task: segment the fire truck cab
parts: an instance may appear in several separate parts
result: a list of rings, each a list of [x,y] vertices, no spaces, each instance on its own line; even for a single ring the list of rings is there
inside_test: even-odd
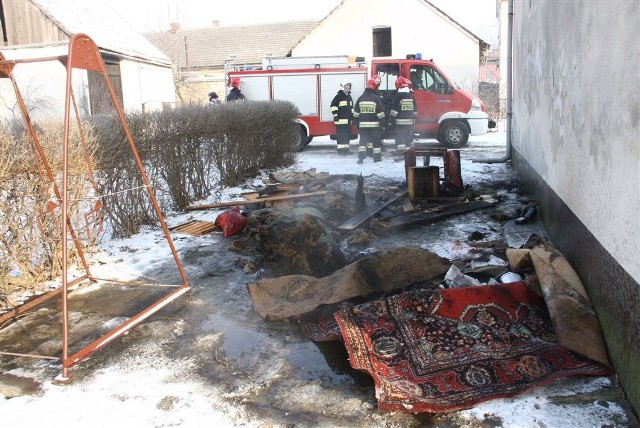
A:
[[[488,131],[489,121],[484,104],[478,97],[455,87],[443,72],[431,61],[422,60],[418,55],[407,55],[407,59],[387,59],[383,58],[373,59],[371,66],[371,73],[381,77],[380,94],[388,110],[391,101],[396,92],[395,83],[398,77],[402,76],[410,80],[418,112],[414,123],[414,133],[423,138],[435,138],[444,146],[450,148],[459,148],[466,145],[470,135],[483,135]]]
[[[418,111],[414,127],[414,133],[423,138],[436,138],[444,147],[457,148],[467,145],[469,135],[481,135],[487,132],[489,121],[482,102],[479,98],[455,87],[442,71],[431,61],[422,60],[418,55],[409,55],[404,59],[374,58],[368,66],[362,57],[345,56],[264,58],[261,69],[250,70],[238,68],[226,70],[227,79],[240,78],[242,83],[242,91],[248,100],[287,100],[297,106],[300,112],[297,121],[299,137],[295,148],[302,150],[315,137],[335,134],[330,104],[340,87],[339,82],[346,78],[352,82],[351,94],[355,102],[365,89],[367,79],[374,74],[381,76],[380,94],[386,107],[387,118],[389,117],[390,103],[396,91],[395,82],[400,75],[411,81]],[[387,132],[384,138],[393,138]],[[358,135],[355,128],[352,133]]]

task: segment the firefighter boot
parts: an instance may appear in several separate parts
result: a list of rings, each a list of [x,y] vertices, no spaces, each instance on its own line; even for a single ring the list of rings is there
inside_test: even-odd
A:
[[[358,159],[357,163],[360,164],[362,164],[367,155],[367,148],[364,146],[359,146],[358,151]]]

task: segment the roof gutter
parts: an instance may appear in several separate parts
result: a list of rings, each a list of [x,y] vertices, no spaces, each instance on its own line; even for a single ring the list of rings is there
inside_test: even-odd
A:
[[[513,0],[508,0],[507,49],[507,81],[506,120],[506,141],[505,154],[503,157],[499,158],[472,159],[472,162],[485,163],[500,163],[505,162],[511,159],[512,143],[512,118],[513,114],[512,105],[512,54],[513,50],[512,46],[513,32]]]

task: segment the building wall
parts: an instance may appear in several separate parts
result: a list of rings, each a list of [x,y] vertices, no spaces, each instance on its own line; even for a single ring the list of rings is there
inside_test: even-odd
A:
[[[21,95],[33,120],[56,119],[60,121],[64,116],[66,81],[66,69],[58,60],[40,62],[17,64],[12,71]],[[17,102],[14,88],[9,78],[0,79],[0,120],[22,120],[21,112]],[[86,70],[77,70],[72,76],[72,85],[81,116],[90,112]],[[49,55],[49,48],[44,48],[44,52],[37,53],[38,49],[31,53],[27,50],[13,50],[3,51],[3,55],[8,59],[16,59],[32,57],[45,57]],[[50,51],[51,56],[62,54],[61,49],[55,48]]]
[[[171,107],[175,105],[176,101],[176,97],[172,71],[170,68],[154,65],[132,60],[125,60],[120,61],[121,76],[123,93],[123,106],[126,111],[140,110],[149,111],[160,110],[166,107]]]
[[[160,66],[136,60],[120,58],[120,71],[123,88],[123,101],[125,110],[152,110],[175,104],[175,89],[173,83],[172,69],[168,66]],[[44,14],[30,2],[25,0],[2,0],[6,29],[7,46],[67,42],[71,38],[59,28],[56,22]],[[50,117],[61,117],[64,113],[64,84],[61,91],[57,88],[58,78],[62,75],[63,83],[66,75],[63,66],[60,74],[55,65],[39,63],[15,67],[16,79],[20,73],[33,74],[33,80],[27,78],[21,89],[26,100],[33,103],[33,114],[37,117],[48,111]],[[12,98],[13,89],[7,92],[2,90],[1,97],[10,97],[5,101],[13,106],[0,112],[1,117],[14,117],[15,97]],[[79,104],[85,101],[88,106],[88,91],[75,93]],[[84,75],[85,85],[78,83],[78,91],[86,91],[86,72],[74,71],[74,77]],[[42,51],[49,48],[44,47],[39,49],[24,49],[24,51],[39,57]],[[51,78],[40,75],[40,70],[51,69]],[[16,48],[7,54],[25,57],[29,56],[17,52]],[[66,55],[69,50],[56,48],[58,55]],[[88,114],[90,110],[82,103],[81,114]],[[48,108],[38,108],[39,104]],[[18,72],[18,68],[23,70]]]
[[[208,93],[213,91],[217,93],[221,101],[224,101],[227,89],[224,76],[224,69],[219,68],[217,69],[212,68],[199,70],[188,73],[177,86],[178,88],[180,101],[184,104],[204,104],[208,103]]]
[[[4,36],[8,39],[6,45],[28,44],[48,42],[66,41],[70,39],[54,22],[49,19],[35,6],[31,3],[25,0],[0,0],[2,2],[7,32]]]
[[[585,284],[602,326],[611,360],[636,412],[640,410],[640,262],[637,249],[640,238],[640,131],[640,58],[640,2],[516,2],[514,8],[513,130],[512,139],[514,163],[540,202],[540,211],[552,241],[566,256]]]
[[[293,49],[292,56],[356,55],[365,57],[367,61],[371,59],[373,52],[372,32],[374,27],[381,26],[391,27],[392,39],[392,57],[402,58],[411,53],[421,53],[424,59],[433,59],[449,78],[464,89],[477,93],[477,86],[479,71],[479,41],[466,33],[421,0],[394,0],[393,2],[376,0],[351,0],[346,1]]]

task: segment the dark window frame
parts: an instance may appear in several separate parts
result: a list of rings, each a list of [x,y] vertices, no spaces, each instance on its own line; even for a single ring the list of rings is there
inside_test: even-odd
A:
[[[387,26],[377,26],[372,28],[372,35],[373,57],[389,57],[393,56],[392,51],[392,34],[391,27]]]

